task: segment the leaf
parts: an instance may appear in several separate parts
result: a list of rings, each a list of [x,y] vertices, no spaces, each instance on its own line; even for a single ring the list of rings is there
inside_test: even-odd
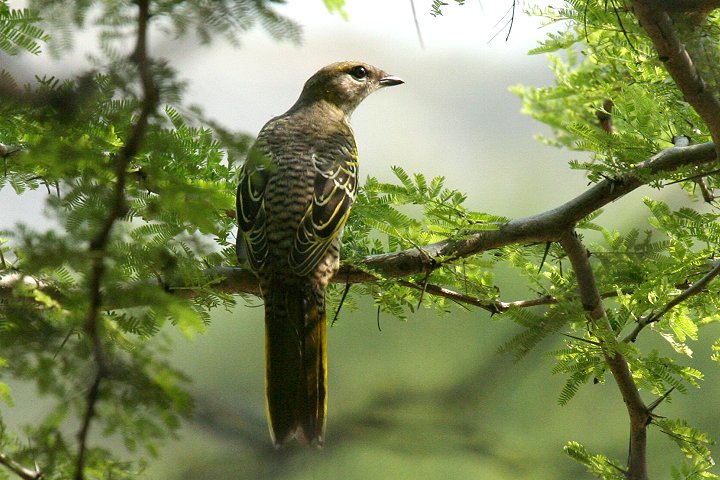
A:
[[[595,454],[591,453],[583,446],[577,442],[571,441],[564,448],[565,453],[575,460],[584,465],[589,472],[605,480],[625,480],[624,470],[618,466],[622,463],[615,460],[611,460],[602,454]]]
[[[345,0],[323,0],[325,5],[327,9],[330,13],[336,13],[340,15],[346,21],[350,18],[344,9],[345,7]]]
[[[10,387],[6,383],[0,382],[0,399],[6,404],[11,407],[15,405],[12,397]]]
[[[699,461],[705,464],[707,468],[715,464],[708,446],[715,444],[706,433],[691,427],[685,420],[679,419],[658,418],[652,422],[660,427],[661,431],[670,437],[675,443],[677,443],[687,458],[695,461]]]
[[[671,346],[675,351],[688,357],[692,358],[693,352],[685,343],[680,342],[676,340],[676,337],[670,334],[661,332],[660,334]]]
[[[183,302],[175,301],[170,303],[166,307],[167,312],[171,317],[174,324],[178,326],[186,338],[190,339],[194,338],[195,334],[199,333],[201,334],[205,332],[206,326],[203,322],[201,317],[191,306],[187,305]]]
[[[715,361],[720,362],[720,338],[713,343],[713,344],[711,348],[712,353],[711,355],[711,359]]]
[[[27,9],[15,10],[3,7],[0,11],[0,50],[12,55],[17,55],[21,49],[37,55],[41,52],[40,42],[46,42],[49,38],[42,29],[35,25],[41,20],[37,12]]]

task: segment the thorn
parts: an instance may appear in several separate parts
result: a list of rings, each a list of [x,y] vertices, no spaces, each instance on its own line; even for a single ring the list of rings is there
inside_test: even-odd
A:
[[[336,311],[333,319],[330,326],[334,326],[338,318],[341,309],[343,305],[351,286],[350,282],[346,282],[343,294],[341,298],[340,302]]]
[[[545,247],[545,248],[541,262],[541,263],[538,270],[538,274],[541,273],[543,267],[549,253],[550,248],[552,242],[546,242]]]
[[[600,343],[595,341],[576,336],[569,334],[565,333],[561,333],[561,335],[565,336],[572,339],[583,342],[588,343],[595,346],[600,346]]]
[[[666,392],[660,397],[651,403],[647,408],[648,413],[652,413],[654,409],[658,406],[665,400],[666,400],[670,393],[674,391],[675,387],[673,386]]]
[[[421,291],[418,303],[416,310],[419,310],[422,304],[422,301],[428,285],[429,278],[431,271],[428,271],[424,277]]]

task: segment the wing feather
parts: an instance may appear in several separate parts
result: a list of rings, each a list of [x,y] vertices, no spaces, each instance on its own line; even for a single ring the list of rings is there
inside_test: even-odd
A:
[[[260,136],[248,154],[245,164],[241,167],[236,199],[237,218],[239,227],[237,239],[237,247],[238,257],[241,263],[247,262],[252,269],[256,271],[260,270],[263,265],[268,253],[268,244],[265,231],[266,218],[264,196],[269,179],[274,167],[269,158],[269,154]]]
[[[333,148],[324,148],[322,153],[315,152],[311,155],[315,173],[313,195],[300,223],[290,257],[290,263],[294,271],[301,276],[309,274],[323,259],[332,243],[338,239],[350,213],[351,207],[356,197],[358,168],[357,153],[353,138],[345,132],[338,132],[331,137],[325,146],[329,145]]]

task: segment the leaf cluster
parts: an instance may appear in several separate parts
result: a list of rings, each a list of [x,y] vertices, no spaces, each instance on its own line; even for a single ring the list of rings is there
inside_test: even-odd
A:
[[[360,191],[344,233],[343,252],[344,261],[362,268],[358,261],[368,255],[416,248],[448,238],[461,238],[479,230],[495,229],[508,220],[503,218],[467,209],[464,204],[467,196],[456,190],[445,187],[443,176],[429,180],[422,174],[411,175],[400,167],[394,166],[392,170],[399,183],[384,183],[369,177]],[[438,284],[477,298],[492,301],[497,295],[493,282],[492,266],[496,260],[478,256],[459,262],[450,262],[440,258],[432,259],[433,267],[430,272],[407,279],[418,288],[399,285],[396,281],[384,278],[376,272],[371,272],[379,278],[380,282],[359,286],[356,292],[371,295],[381,310],[400,318],[407,318],[407,312],[413,312],[422,305],[435,308],[439,312],[448,312],[450,300],[444,298],[423,294],[423,285]]]
[[[0,50],[11,55],[15,55],[22,51],[26,51],[37,55],[41,50],[40,44],[48,40],[48,36],[36,25],[41,18],[32,10],[26,9],[19,10],[10,8],[7,1],[3,1],[0,5]]]
[[[433,0],[430,8],[430,14],[435,17],[443,15],[442,10],[446,5],[447,7],[448,3],[440,0]],[[454,0],[459,5],[463,5],[465,2],[465,0]]]
[[[555,85],[548,87],[514,87],[512,91],[522,99],[524,112],[551,127],[553,136],[540,138],[547,143],[589,153],[592,159],[572,162],[571,167],[588,171],[591,181],[618,175],[661,149],[671,146],[674,136],[686,135],[698,142],[708,141],[709,135],[706,127],[676,87],[632,12],[615,2],[577,0],[565,2],[565,8],[531,8],[530,13],[544,18],[546,22],[558,28],[558,32],[550,33],[531,53],[548,55],[551,69],[555,77]],[[611,131],[601,127],[599,119],[605,114],[611,118]],[[713,23],[705,27],[708,31],[718,27]]]
[[[94,434],[121,439],[134,461],[102,441],[88,447],[84,472],[87,478],[137,478],[146,463],[145,456],[156,456],[158,441],[176,434],[182,418],[190,414],[193,402],[186,390],[189,379],[165,360],[173,328],[190,337],[206,328],[213,310],[234,305],[235,299],[212,288],[213,279],[206,275],[208,268],[234,264],[234,195],[238,158],[244,156],[252,138],[220,127],[182,104],[183,83],[164,60],[148,58],[146,66],[162,107],[151,112],[136,153],[117,171],[146,103],[138,63],[116,46],[135,35],[135,1],[39,1],[26,10],[11,10],[4,1],[0,6],[0,48],[12,54],[22,49],[37,55],[43,42],[51,42],[56,53],[63,53],[76,29],[89,23],[99,25],[103,56],[95,59],[95,68],[70,80],[38,75],[33,83],[19,84],[8,70],[0,72],[0,143],[3,147],[0,188],[11,188],[19,196],[30,190],[45,189],[46,224],[36,229],[22,224],[0,233],[0,278],[33,278],[33,282],[16,281],[10,295],[0,295],[0,400],[11,406],[13,381],[33,381],[40,397],[46,398],[51,410],[41,421],[25,426],[23,436],[9,430],[0,416],[0,451],[22,465],[40,465],[44,478],[65,478],[74,471],[78,446],[73,429],[88,415],[86,397],[97,366],[97,349],[101,347],[107,367],[92,417]],[[181,36],[192,29],[204,41],[219,33],[235,39],[258,21],[277,37],[296,39],[300,29],[273,11],[273,1],[229,2],[151,1],[153,26]],[[100,346],[95,345],[87,330],[97,258],[102,258],[100,332]],[[112,224],[107,244],[99,249],[96,240],[107,224],[119,187],[121,191],[120,215]],[[170,293],[167,284],[196,285],[192,297]]]
[[[301,29],[299,25],[276,11],[276,5],[285,3],[281,0],[158,0],[151,3],[154,27],[167,36],[176,38],[189,36],[204,44],[210,43],[215,37],[221,37],[233,45],[239,45],[241,37],[258,24],[275,39],[298,42],[301,38]],[[98,29],[102,51],[107,57],[118,58],[124,54],[134,35],[134,2],[130,0],[30,0],[29,5],[31,11],[43,12],[42,25],[53,35],[52,50],[57,56],[69,51],[74,47],[76,31],[91,26]]]
[[[671,401],[672,394],[686,394],[689,387],[698,387],[704,375],[695,367],[692,343],[698,339],[703,327],[718,321],[718,285],[713,281],[701,292],[682,298],[683,293],[715,267],[718,253],[717,208],[697,206],[675,209],[658,198],[643,199],[648,212],[648,230],[636,228],[624,233],[603,227],[589,217],[579,227],[587,230],[591,263],[612,331],[607,331],[585,318],[583,311],[569,309],[566,303],[574,298],[573,275],[562,270],[562,252],[557,257],[557,264],[543,270],[545,288],[533,280],[533,288],[539,293],[553,295],[559,303],[546,307],[544,313],[511,313],[526,328],[504,347],[521,355],[544,338],[558,332],[566,334],[565,347],[551,352],[557,362],[552,372],[567,377],[558,402],[566,405],[586,383],[604,383],[608,369],[601,346],[610,337],[627,361],[637,386],[660,401]],[[513,90],[522,100],[525,112],[550,127],[553,135],[540,138],[544,143],[583,152],[569,167],[586,171],[591,182],[620,177],[657,152],[672,145],[675,137],[681,135],[701,143],[709,140],[709,131],[678,90],[634,15],[622,2],[591,0],[568,0],[563,7],[530,8],[530,13],[541,17],[556,28],[531,53],[548,55],[556,84],[546,87],[515,86]],[[710,471],[714,464],[707,448],[692,449],[690,445],[705,444],[707,438],[686,426],[656,418],[653,423],[677,440],[688,462],[672,470],[673,478],[716,478]],[[589,452],[575,441],[566,447],[566,452],[600,479],[624,478],[622,463]],[[683,19],[675,19],[680,33],[699,57],[710,58],[713,54],[713,34],[718,28],[718,16],[714,14],[690,32],[682,29]],[[694,198],[698,170],[682,169],[644,179],[659,189],[677,182]],[[703,178],[703,186],[711,192],[716,186],[718,177],[711,173]],[[636,341],[638,334],[658,348],[641,349]],[[666,305],[677,297],[683,300],[667,310]]]

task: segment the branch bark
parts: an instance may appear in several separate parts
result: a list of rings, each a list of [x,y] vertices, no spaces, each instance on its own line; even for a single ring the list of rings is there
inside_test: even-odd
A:
[[[712,90],[708,88],[706,83],[698,71],[692,57],[679,38],[669,13],[652,0],[632,0],[635,15],[653,43],[654,47],[669,73],[687,101],[699,115],[708,127],[711,136],[717,147],[720,148],[720,102]],[[710,7],[715,8],[717,2],[684,2],[700,8],[700,3],[707,3]]]
[[[347,262],[343,264],[333,280],[338,283],[365,283],[374,282],[381,278],[397,278],[426,273],[437,267],[438,263],[456,260],[508,245],[554,242],[559,240],[567,229],[591,213],[620,198],[648,182],[648,175],[672,171],[684,166],[698,166],[712,162],[717,159],[713,142],[689,146],[669,148],[638,164],[635,171],[613,179],[605,179],[571,200],[548,211],[510,221],[494,230],[477,231],[461,239],[451,239],[424,246],[391,253],[372,255],[351,263]],[[241,293],[260,294],[257,280],[251,272],[237,267],[220,267],[206,271],[207,285],[218,291],[234,294]],[[170,283],[170,289],[191,296],[199,294],[197,286]]]
[[[647,426],[651,418],[650,412],[642,400],[626,359],[619,349],[619,345],[606,314],[589,259],[589,253],[573,230],[569,229],[563,235],[560,241],[575,271],[581,302],[590,322],[594,325],[605,360],[611,371],[625,403],[630,421],[630,451],[627,470],[625,474],[628,480],[648,480],[646,456],[647,438]]]

